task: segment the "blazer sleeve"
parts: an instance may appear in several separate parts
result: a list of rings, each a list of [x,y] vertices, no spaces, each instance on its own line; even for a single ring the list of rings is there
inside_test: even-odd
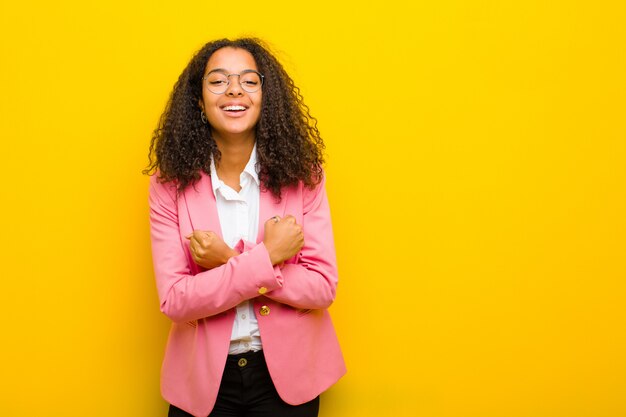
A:
[[[195,320],[221,313],[248,299],[258,296],[259,288],[264,287],[270,291],[282,286],[283,278],[278,269],[272,266],[268,252],[263,243],[231,259],[224,265],[205,271],[194,273],[190,265],[190,259],[187,255],[187,245],[185,237],[181,235],[179,226],[178,205],[176,190],[172,184],[164,184],[157,182],[156,175],[151,177],[149,193],[150,221],[153,262],[161,311],[173,321],[180,322]]]
[[[279,302],[303,309],[320,309],[328,307],[334,302],[338,280],[336,256],[332,228],[329,205],[325,189],[325,176],[321,182],[312,191],[304,187],[303,196],[303,217],[302,224],[304,236],[304,245],[297,257],[296,263],[286,263],[280,270],[283,285],[266,294],[267,297]]]

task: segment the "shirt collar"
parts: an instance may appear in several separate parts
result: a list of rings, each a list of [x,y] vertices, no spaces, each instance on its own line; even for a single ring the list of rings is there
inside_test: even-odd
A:
[[[257,185],[260,185],[260,182],[256,168],[257,159],[256,146],[256,141],[253,148],[251,153],[250,158],[245,167],[242,173],[248,175],[255,181]],[[216,169],[213,157],[211,154],[210,174],[211,174],[212,189],[215,196],[217,191],[224,183],[220,180],[218,175]]]

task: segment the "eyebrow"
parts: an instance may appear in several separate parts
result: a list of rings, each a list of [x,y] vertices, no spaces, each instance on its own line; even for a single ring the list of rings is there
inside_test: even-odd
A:
[[[211,73],[216,72],[220,72],[226,74],[237,74],[239,73],[230,73],[227,69],[221,68],[216,68],[209,71],[205,74],[205,76]],[[249,68],[242,70],[239,74],[243,73],[248,72],[257,72],[259,71]]]

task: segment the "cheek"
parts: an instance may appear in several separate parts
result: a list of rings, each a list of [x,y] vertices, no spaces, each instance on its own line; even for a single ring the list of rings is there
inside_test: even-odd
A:
[[[256,111],[256,112],[253,117],[253,124],[256,125],[259,123],[261,116],[261,110],[259,107]]]
[[[206,109],[208,111],[210,108],[215,106],[216,99],[214,98],[216,97],[211,97],[211,94],[209,93],[207,94],[203,94],[203,102],[202,104],[204,109]]]
[[[256,116],[257,123],[260,118],[262,112],[263,106],[262,96],[260,96],[254,98],[255,109],[257,113]]]

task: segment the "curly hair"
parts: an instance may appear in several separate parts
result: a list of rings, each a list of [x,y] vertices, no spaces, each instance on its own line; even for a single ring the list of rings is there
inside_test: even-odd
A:
[[[176,82],[165,109],[152,136],[149,152],[149,165],[142,173],[150,175],[157,173],[159,181],[175,183],[179,192],[199,181],[202,172],[210,175],[210,156],[216,161],[220,161],[221,155],[212,136],[210,124],[201,121],[199,103],[202,99],[203,78],[206,65],[212,54],[219,49],[226,47],[243,49],[251,53],[259,70],[265,77],[263,87],[261,115],[255,129],[259,178],[262,186],[280,200],[282,188],[297,185],[301,180],[309,189],[321,182],[324,144],[317,128],[317,121],[310,113],[298,88],[279,62],[260,39],[252,38],[241,38],[236,40],[222,39],[207,43],[193,57]]]

